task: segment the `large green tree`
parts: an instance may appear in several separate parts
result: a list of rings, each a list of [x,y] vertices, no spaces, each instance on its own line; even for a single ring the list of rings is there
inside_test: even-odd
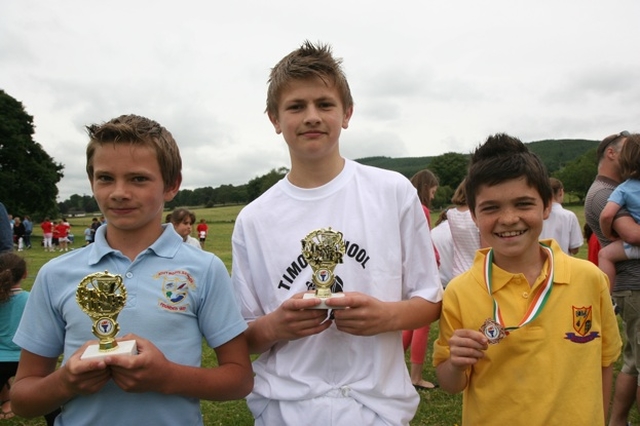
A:
[[[597,174],[597,168],[596,151],[595,148],[586,152],[574,160],[567,163],[564,167],[552,174],[552,176],[560,180],[563,184],[565,192],[577,196],[581,204],[582,203],[591,185]]]
[[[33,117],[26,113],[25,109],[21,103],[0,89],[0,199],[13,215],[29,215],[35,219],[39,219],[46,215],[54,215],[57,210],[56,200],[58,193],[57,184],[63,176],[63,165],[55,162],[47,153],[40,144],[33,140],[34,129],[33,122]]]
[[[438,176],[441,186],[448,186],[454,190],[466,176],[469,162],[469,156],[461,153],[450,152],[434,157],[427,167]]]

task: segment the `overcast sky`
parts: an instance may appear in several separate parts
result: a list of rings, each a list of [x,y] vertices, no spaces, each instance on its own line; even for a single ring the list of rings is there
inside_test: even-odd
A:
[[[307,39],[332,44],[335,56],[342,57],[356,106],[349,128],[341,134],[341,152],[352,159],[378,155],[393,157],[435,156],[450,151],[468,153],[491,133],[507,132],[527,142],[544,139],[580,138],[597,140],[621,130],[638,131],[640,110],[640,24],[640,1],[632,0],[444,1],[339,1],[303,2],[296,0],[178,1],[0,0],[0,88],[21,102],[35,121],[35,138],[56,161],[65,164],[64,177],[58,185],[61,201],[73,194],[91,194],[84,170],[85,126],[128,113],[149,116],[167,127],[178,141],[183,159],[183,189],[226,184],[238,185],[289,163],[285,142],[274,131],[264,112],[268,72],[275,63]]]

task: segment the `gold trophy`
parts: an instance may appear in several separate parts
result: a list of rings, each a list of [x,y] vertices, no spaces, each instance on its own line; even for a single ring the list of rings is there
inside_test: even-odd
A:
[[[302,297],[306,298],[318,298],[322,300],[321,304],[314,307],[316,309],[332,309],[325,304],[325,300],[335,297],[344,297],[344,293],[332,293],[331,288],[335,281],[334,269],[338,263],[343,263],[343,257],[345,253],[345,244],[343,240],[343,234],[330,228],[311,231],[302,241],[302,254],[312,269],[312,280],[316,289],[315,294],[307,293]]]
[[[123,354],[132,355],[137,353],[137,346],[135,340],[117,342],[115,338],[119,331],[119,325],[116,320],[118,315],[126,304],[127,292],[120,275],[114,275],[106,271],[102,273],[95,273],[84,277],[80,283],[76,292],[76,300],[83,312],[90,316],[93,321],[92,333],[100,340],[99,345],[90,345],[82,355],[80,359],[95,359],[104,357],[108,355],[119,355]]]

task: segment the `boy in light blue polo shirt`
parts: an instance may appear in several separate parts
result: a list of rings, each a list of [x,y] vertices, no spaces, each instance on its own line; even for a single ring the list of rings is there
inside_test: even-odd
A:
[[[23,348],[19,367],[11,394],[14,413],[26,417],[40,416],[62,405],[62,411],[55,424],[128,425],[147,425],[170,424],[203,425],[199,399],[222,400],[243,398],[252,389],[253,377],[244,331],[246,326],[236,307],[228,273],[222,261],[212,254],[186,245],[172,227],[163,225],[163,205],[177,194],[181,181],[181,161],[178,148],[171,134],[155,121],[129,114],[88,128],[87,171],[94,196],[108,222],[95,233],[95,243],[52,260],[40,270],[14,341]],[[89,275],[104,271],[121,276],[127,293],[127,302],[117,318],[124,340],[136,340],[139,354],[110,356],[100,359],[80,359],[83,352],[95,339],[91,331],[92,319],[82,311],[76,300],[76,291],[80,282]],[[202,337],[216,351],[219,367],[201,368]],[[64,355],[61,367],[55,368],[60,354]]]

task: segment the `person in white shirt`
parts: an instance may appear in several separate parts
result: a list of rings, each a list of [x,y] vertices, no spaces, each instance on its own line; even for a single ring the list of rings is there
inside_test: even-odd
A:
[[[552,238],[556,240],[563,251],[568,254],[573,255],[577,254],[583,243],[583,236],[579,221],[575,213],[562,207],[562,203],[564,199],[564,190],[562,182],[555,178],[550,178],[550,182],[553,190],[552,208],[548,218],[543,223],[543,228],[539,239],[548,239]]]
[[[439,272],[440,278],[443,288],[446,288],[447,284],[453,277],[453,239],[450,228],[449,222],[447,219],[447,210],[443,210],[431,231],[431,235],[432,241],[438,252],[439,256]]]
[[[447,216],[453,240],[453,261],[452,272],[454,277],[468,270],[473,263],[476,251],[483,246],[481,240],[479,231],[472,217],[468,207],[464,187],[466,180],[465,178],[459,185],[453,195],[452,202],[456,206],[447,210]]]

